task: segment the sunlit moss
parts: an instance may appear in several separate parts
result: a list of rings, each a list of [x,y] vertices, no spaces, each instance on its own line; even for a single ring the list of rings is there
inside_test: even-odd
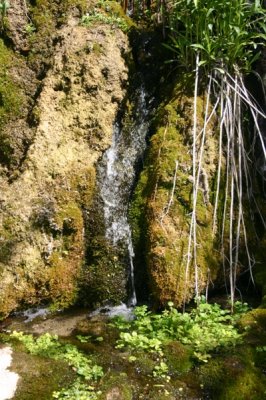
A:
[[[132,221],[134,241],[137,249],[136,253],[142,255],[143,259],[137,259],[138,266],[145,261],[147,265],[152,293],[156,302],[163,304],[173,300],[176,306],[180,306],[184,301],[189,301],[195,294],[195,272],[191,266],[186,267],[191,213],[192,209],[192,157],[190,148],[193,99],[184,93],[184,89],[177,85],[168,102],[162,104],[157,112],[153,125],[153,133],[144,169],[142,173],[134,195],[130,213]],[[209,199],[209,193],[204,194],[204,186],[199,186],[196,221],[198,225],[197,244],[198,285],[200,291],[205,288],[210,278],[215,280],[219,263],[219,256],[214,250],[215,245],[212,230],[212,206]],[[211,154],[208,161],[204,167],[210,183],[214,178],[214,167],[216,156]],[[210,154],[210,148],[215,147],[215,136],[209,127],[206,147]],[[198,124],[203,124],[202,116],[204,105],[204,99],[200,97],[198,101],[199,109]],[[210,188],[206,188],[207,193]]]

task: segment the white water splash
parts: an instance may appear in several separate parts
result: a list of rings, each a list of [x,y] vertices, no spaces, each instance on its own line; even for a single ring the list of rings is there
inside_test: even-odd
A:
[[[134,307],[128,307],[126,304],[122,303],[120,305],[112,307],[101,307],[94,311],[89,314],[90,317],[96,316],[101,314],[105,316],[111,317],[118,316],[122,316],[127,320],[131,320],[135,317],[133,313]]]
[[[48,307],[38,306],[36,307],[27,309],[23,311],[18,311],[14,313],[14,316],[17,317],[21,317],[26,318],[24,321],[24,323],[29,323],[31,322],[36,318],[42,317],[40,318],[45,319],[51,312],[49,308]]]
[[[19,378],[19,375],[15,373],[8,370],[8,369],[11,365],[12,359],[12,349],[9,347],[5,347],[1,349],[0,350],[0,400],[5,400],[12,399],[14,396]]]

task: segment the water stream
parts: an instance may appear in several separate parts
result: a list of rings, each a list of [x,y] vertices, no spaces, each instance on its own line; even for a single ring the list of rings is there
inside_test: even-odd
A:
[[[128,258],[129,279],[129,297],[128,306],[135,306],[137,303],[136,291],[134,281],[134,252],[131,231],[127,216],[128,212],[128,206],[130,197],[136,174],[136,164],[142,156],[146,147],[146,139],[148,128],[148,112],[146,94],[142,86],[135,92],[136,103],[131,120],[124,126],[120,126],[118,122],[114,125],[112,144],[110,148],[105,152],[99,171],[99,181],[100,193],[103,203],[104,218],[106,231],[105,234],[107,239],[111,242],[113,246],[124,250],[126,260]]]

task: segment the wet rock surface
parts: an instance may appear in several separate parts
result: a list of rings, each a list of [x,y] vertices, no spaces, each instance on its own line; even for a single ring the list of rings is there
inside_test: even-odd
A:
[[[129,50],[126,36],[120,31],[108,26],[98,25],[90,29],[80,26],[78,17],[69,17],[68,23],[57,32],[58,39],[54,47],[53,65],[42,82],[34,109],[34,124],[32,128],[23,120],[10,127],[5,125],[4,130],[17,133],[12,139],[13,147],[17,151],[20,167],[11,177],[7,167],[3,165],[0,172],[1,195],[0,218],[2,227],[0,233],[2,250],[0,260],[1,286],[0,311],[4,316],[17,307],[22,301],[33,304],[43,299],[49,299],[58,304],[65,306],[72,303],[76,297],[77,279],[81,270],[85,245],[83,212],[89,209],[94,189],[95,175],[95,164],[106,148],[110,145],[113,124],[118,107],[124,96],[127,76],[127,68],[122,55]],[[20,141],[28,144],[21,151]],[[13,13],[17,12],[14,4]],[[22,22],[17,20],[19,27]]]

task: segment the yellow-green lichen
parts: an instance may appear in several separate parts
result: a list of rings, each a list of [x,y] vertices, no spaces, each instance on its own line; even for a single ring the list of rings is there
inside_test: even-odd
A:
[[[12,51],[7,48],[4,43],[2,39],[0,39],[0,60],[1,64],[0,77],[0,130],[3,125],[9,118],[13,118],[19,115],[21,107],[23,103],[23,95],[21,90],[18,84],[16,83],[12,74],[12,69],[17,61]],[[1,147],[6,144],[1,143]],[[5,145],[8,146],[8,144]]]
[[[28,58],[30,64],[38,73],[42,75],[45,69],[50,65],[53,52],[53,37],[57,27],[67,22],[68,17],[71,11],[75,8],[78,10],[81,16],[87,10],[88,4],[86,0],[77,0],[73,1],[69,0],[64,0],[59,2],[54,0],[37,0],[34,5],[30,7],[30,14],[32,25],[34,28],[29,39],[30,46],[29,50],[30,50]]]
[[[82,212],[78,205],[73,202],[69,202],[58,211],[55,216],[55,222],[62,236],[61,247],[60,249],[54,251],[49,258],[48,281],[49,291],[49,296],[55,307],[62,307],[64,308],[74,303],[77,298],[77,291],[83,258],[83,250],[84,246],[83,239],[83,227],[84,229]]]

